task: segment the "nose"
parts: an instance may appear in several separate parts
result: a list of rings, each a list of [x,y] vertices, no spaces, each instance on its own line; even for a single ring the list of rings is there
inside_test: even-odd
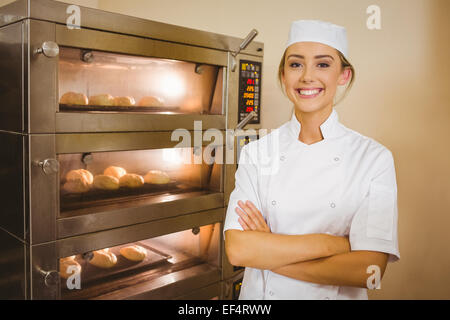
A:
[[[305,66],[303,69],[303,71],[300,80],[302,82],[309,82],[313,81],[313,72],[310,67]]]

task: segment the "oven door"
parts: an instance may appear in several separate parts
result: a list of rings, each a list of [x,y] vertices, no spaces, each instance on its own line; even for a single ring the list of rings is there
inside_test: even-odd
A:
[[[18,38],[30,39],[29,48],[24,46],[25,57],[29,56],[29,67],[25,69],[29,79],[29,88],[25,87],[28,99],[25,99],[26,121],[16,130],[32,133],[132,132],[147,131],[165,131],[180,128],[194,130],[194,120],[202,121],[202,125],[205,130],[210,128],[225,129],[226,121],[226,100],[234,97],[227,97],[228,53],[224,51],[90,29],[70,30],[67,26],[43,21],[24,20],[23,29],[12,30]],[[57,46],[58,50],[48,52],[42,48],[51,47],[49,43]],[[12,66],[10,72],[20,73],[23,71]],[[23,53],[18,46],[18,55]]]
[[[221,221],[223,214],[223,208],[219,208],[176,217],[88,234],[82,236],[63,239],[53,242],[32,246],[32,299],[107,299],[112,300],[133,299],[218,299],[221,293],[220,268]]]
[[[45,242],[135,224],[207,210],[224,207],[223,174],[223,143],[220,138],[223,132],[218,131],[213,143],[202,138],[202,132],[185,130],[174,136],[171,132],[109,133],[40,135],[30,135],[30,161],[31,165],[30,186],[30,212],[33,244]],[[191,144],[195,139],[197,143]]]

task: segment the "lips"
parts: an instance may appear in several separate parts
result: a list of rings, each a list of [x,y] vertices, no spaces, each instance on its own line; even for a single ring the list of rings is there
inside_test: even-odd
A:
[[[323,90],[323,88],[298,88],[300,89],[296,89],[296,90],[302,98],[313,98],[319,95]]]

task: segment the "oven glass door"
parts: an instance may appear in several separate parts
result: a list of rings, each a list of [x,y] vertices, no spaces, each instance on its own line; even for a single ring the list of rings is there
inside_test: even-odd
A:
[[[222,192],[221,182],[222,176],[222,165],[214,161],[215,149],[206,146],[202,148],[194,148],[190,147],[124,151],[63,154],[58,154],[60,181],[59,185],[60,203],[59,215],[63,218],[107,211],[116,208],[138,207],[147,204],[156,204],[184,199],[194,198]]]
[[[122,112],[164,114],[189,114],[222,115],[222,67],[211,65],[168,59],[145,57],[66,47],[61,47],[58,61],[59,107],[59,112]]]
[[[220,280],[219,262],[220,246],[220,223],[214,223],[160,236],[93,251],[83,252],[59,259],[59,266],[61,299],[159,299],[176,298],[201,288],[210,286]],[[217,291],[211,297],[217,296]]]

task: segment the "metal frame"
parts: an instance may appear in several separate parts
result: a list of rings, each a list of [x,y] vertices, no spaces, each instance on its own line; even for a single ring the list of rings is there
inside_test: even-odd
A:
[[[226,51],[233,51],[237,49],[241,43],[242,39],[204,31],[138,18],[123,15],[80,6],[81,22],[81,27],[90,29],[107,31],[125,35],[131,35],[189,45]],[[48,0],[19,0],[0,8],[0,26],[8,25],[27,18],[31,19],[53,21],[59,24],[66,25],[69,16],[66,11],[69,4]],[[264,45],[260,42],[252,42],[246,49],[240,53],[258,56],[263,56]]]

